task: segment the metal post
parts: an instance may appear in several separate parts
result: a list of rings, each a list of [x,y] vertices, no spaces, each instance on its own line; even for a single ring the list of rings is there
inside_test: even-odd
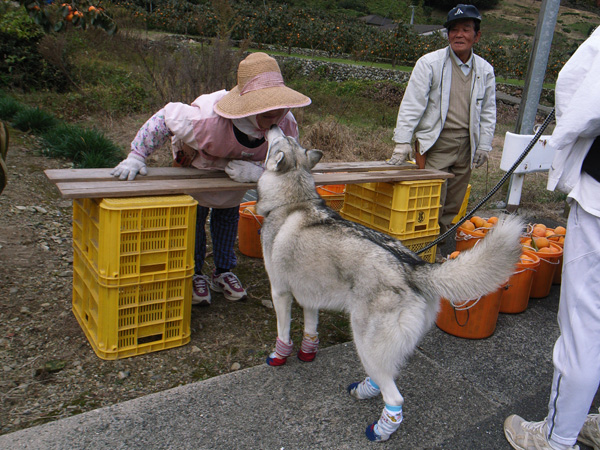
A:
[[[534,134],[533,130],[547,65],[555,27],[559,10],[560,0],[543,0],[541,5],[534,39],[518,116],[515,130],[516,134]],[[513,174],[510,181],[507,207],[508,211],[514,211],[518,208],[524,178],[524,174]]]

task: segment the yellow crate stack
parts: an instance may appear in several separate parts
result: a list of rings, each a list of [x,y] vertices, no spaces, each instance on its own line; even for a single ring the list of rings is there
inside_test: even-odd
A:
[[[415,252],[423,248],[439,235],[439,228],[438,219],[439,215],[441,187],[444,180],[440,179],[424,180],[405,181],[393,183],[368,183],[347,185],[343,206],[341,213],[342,217],[383,232],[401,241],[406,247]],[[427,261],[435,262],[435,246],[418,256]]]
[[[76,199],[73,208],[73,241],[74,245],[73,280],[73,312],[97,355],[104,359],[118,359],[183,345],[190,341],[191,295],[191,284],[194,266],[193,256],[197,202],[188,195],[116,199]]]

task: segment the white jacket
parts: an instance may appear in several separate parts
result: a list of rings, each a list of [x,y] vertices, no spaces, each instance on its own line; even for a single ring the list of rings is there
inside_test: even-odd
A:
[[[400,107],[393,139],[397,143],[410,143],[414,134],[419,143],[419,150],[422,155],[432,147],[440,135],[448,113],[452,70],[450,46],[422,56],[417,62],[413,70]],[[470,141],[472,158],[477,149],[491,151],[496,121],[495,78],[493,67],[485,60],[473,53],[473,69],[470,112]]]
[[[596,136],[600,136],[600,26],[592,34],[578,49],[567,62],[560,72],[556,83],[555,92],[556,126],[548,143],[555,149],[554,159],[549,173],[547,189],[552,190],[557,189],[568,194],[572,191],[581,179],[581,169],[583,161]]]

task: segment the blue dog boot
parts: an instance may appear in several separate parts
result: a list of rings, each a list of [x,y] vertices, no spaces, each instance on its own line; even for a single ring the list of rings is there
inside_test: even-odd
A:
[[[394,432],[398,429],[403,418],[402,411],[402,406],[396,406],[386,405],[382,412],[380,419],[376,422],[367,427],[365,434],[370,441],[387,441]]]

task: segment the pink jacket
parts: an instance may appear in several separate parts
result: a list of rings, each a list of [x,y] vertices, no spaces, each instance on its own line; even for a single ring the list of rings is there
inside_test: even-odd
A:
[[[169,103],[145,123],[132,143],[131,149],[134,153],[147,157],[166,142],[169,136],[172,140],[174,157],[182,142],[199,152],[192,162],[193,167],[201,169],[223,170],[230,160],[239,159],[251,161],[261,161],[265,159],[268,146],[267,141],[254,148],[249,148],[239,143],[234,134],[233,122],[216,114],[213,109],[215,103],[228,93],[224,90],[200,96],[190,105],[179,103]],[[201,206],[220,208],[232,207],[239,205],[246,191],[218,191],[201,193],[194,196]],[[290,111],[278,125],[287,136],[298,137],[298,125]]]

